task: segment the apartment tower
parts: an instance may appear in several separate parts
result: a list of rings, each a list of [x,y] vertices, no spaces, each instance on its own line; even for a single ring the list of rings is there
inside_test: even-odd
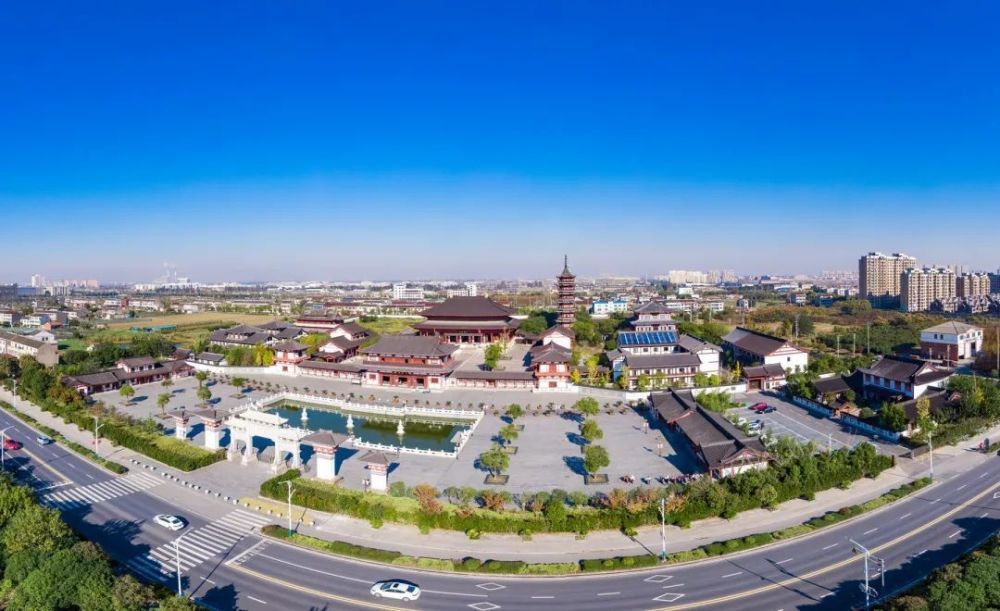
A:
[[[875,307],[893,307],[898,304],[901,292],[900,280],[903,273],[907,269],[916,267],[916,258],[900,253],[896,253],[889,255],[877,252],[870,252],[859,259],[859,296],[870,300]]]
[[[956,294],[956,276],[955,271],[947,268],[919,268],[905,269],[900,278],[900,309],[907,312],[916,312],[927,311],[933,301],[954,298]]]
[[[991,291],[991,285],[990,274],[979,272],[977,273],[964,273],[957,277],[956,292],[958,298],[965,298],[983,295],[989,295]]]

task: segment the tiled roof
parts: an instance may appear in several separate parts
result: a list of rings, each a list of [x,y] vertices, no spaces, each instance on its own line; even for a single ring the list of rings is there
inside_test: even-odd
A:
[[[923,332],[951,334],[962,334],[974,330],[980,330],[983,328],[957,321],[948,321],[923,330]]]
[[[763,356],[769,355],[777,351],[786,345],[790,345],[788,341],[782,338],[761,333],[741,327],[737,327],[723,338],[724,342],[728,343],[747,353]]]
[[[686,350],[693,353],[696,352],[710,350],[717,352],[721,352],[721,348],[715,345],[700,339],[698,337],[686,334],[681,334],[678,338],[677,343]]]
[[[442,318],[505,319],[510,317],[515,311],[499,304],[486,297],[480,296],[473,297],[452,297],[423,311],[420,315],[430,318]]]
[[[780,364],[764,364],[766,365],[754,366],[749,366],[744,369],[743,376],[748,379],[753,378],[776,377],[785,377],[785,372],[783,368]]]
[[[378,342],[372,346],[362,350],[363,354],[375,355],[421,357],[427,358],[438,357],[442,358],[449,356],[458,349],[456,346],[440,342],[437,338],[425,336],[405,335],[387,335],[379,338]]]

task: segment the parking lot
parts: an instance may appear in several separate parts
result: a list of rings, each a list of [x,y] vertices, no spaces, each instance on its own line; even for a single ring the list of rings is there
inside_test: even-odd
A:
[[[752,422],[759,419],[765,432],[770,431],[772,437],[790,436],[801,442],[811,441],[820,447],[836,449],[844,447],[852,447],[862,442],[872,443],[880,454],[902,455],[908,450],[897,444],[891,443],[844,425],[838,421],[822,417],[771,393],[754,392],[734,395],[734,399],[750,406],[763,401],[777,410],[766,414],[757,414],[746,407],[736,409],[737,413]]]

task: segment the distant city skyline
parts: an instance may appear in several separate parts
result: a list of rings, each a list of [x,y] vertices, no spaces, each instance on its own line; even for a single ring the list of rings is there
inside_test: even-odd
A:
[[[462,278],[548,278],[559,272],[564,252],[578,276],[662,274],[671,269],[733,269],[740,273],[811,273],[855,267],[861,253],[907,251],[924,263],[994,271],[1000,264],[995,228],[1000,224],[1000,125],[995,118],[1000,92],[988,77],[1000,62],[1000,41],[992,32],[1000,6],[985,3],[949,9],[905,3],[786,3],[767,12],[746,4],[672,5],[398,4],[347,11],[335,4],[195,3],[181,0],[170,5],[5,3],[0,9],[0,51],[11,60],[1,75],[0,213],[5,227],[0,282],[26,281],[32,273],[54,278],[98,278],[105,282],[150,282],[168,260],[194,281]]]

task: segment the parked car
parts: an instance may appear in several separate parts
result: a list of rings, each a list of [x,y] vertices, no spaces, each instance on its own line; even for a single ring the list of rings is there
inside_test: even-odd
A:
[[[750,409],[756,412],[758,412],[762,410],[767,408],[769,406],[764,402],[758,402],[749,407],[751,408]]]
[[[413,601],[418,599],[421,593],[420,589],[417,585],[403,581],[393,580],[376,582],[371,588],[370,592],[372,596],[379,598],[384,597],[407,601]]]
[[[21,443],[13,439],[9,438],[4,438],[3,442],[3,446],[5,450],[10,451],[17,450],[21,449],[22,445]]]
[[[47,436],[43,435],[37,437],[36,440],[38,444],[44,446],[53,443],[53,440]]]
[[[767,414],[772,413],[776,411],[776,407],[768,405],[762,410],[757,413],[760,414]]]
[[[175,531],[183,529],[185,525],[184,521],[176,516],[165,514],[159,514],[154,516],[153,521],[158,525],[168,529],[168,530]]]

